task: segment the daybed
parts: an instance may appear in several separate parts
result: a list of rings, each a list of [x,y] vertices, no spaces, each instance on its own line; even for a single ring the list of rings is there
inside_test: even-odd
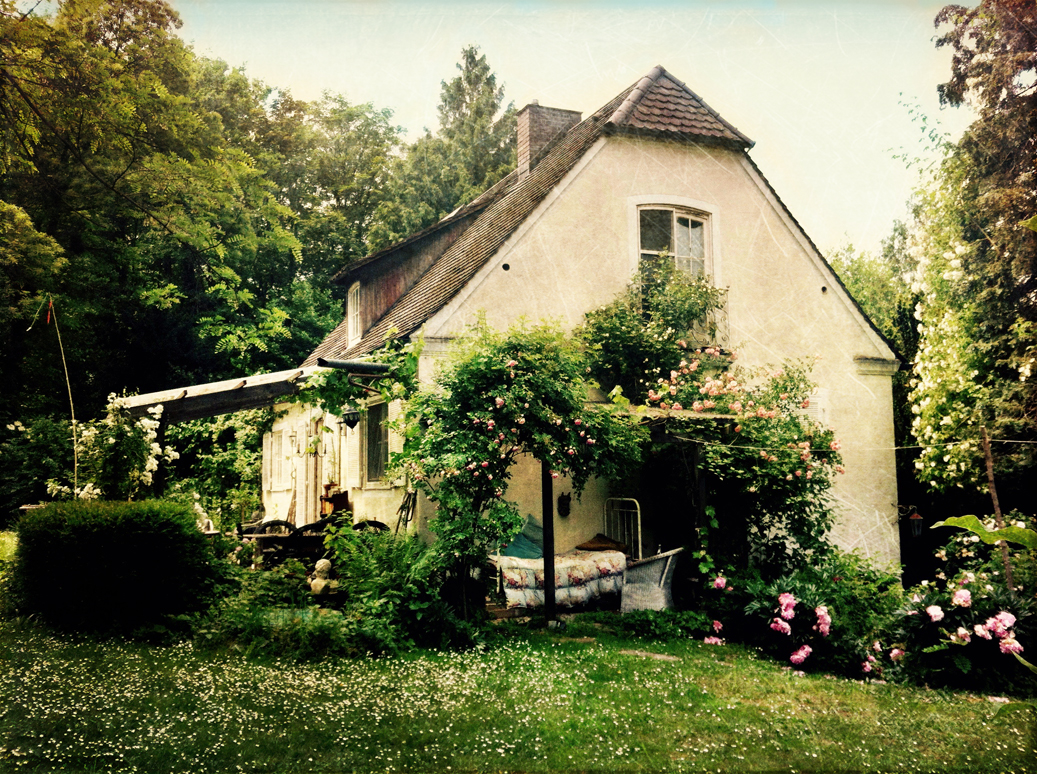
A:
[[[555,600],[558,607],[570,607],[595,601],[604,595],[625,592],[624,581],[629,568],[642,561],[640,509],[636,500],[625,498],[611,498],[605,502],[601,532],[575,549],[555,556]],[[499,588],[503,590],[508,608],[536,608],[544,605],[544,564],[542,556],[542,529],[530,516],[521,534],[501,554],[489,557],[499,572]],[[673,572],[663,572],[667,586]]]

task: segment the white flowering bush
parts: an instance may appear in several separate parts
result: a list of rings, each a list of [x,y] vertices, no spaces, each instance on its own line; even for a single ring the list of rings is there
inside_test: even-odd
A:
[[[158,440],[162,405],[148,409],[148,416],[135,419],[131,417],[125,398],[112,393],[109,398],[105,417],[99,420],[75,424],[74,433],[77,463],[72,471],[66,471],[63,477],[47,480],[47,492],[53,499],[90,499],[131,500],[152,492],[160,463],[172,462],[180,456],[172,446],[162,446]]]

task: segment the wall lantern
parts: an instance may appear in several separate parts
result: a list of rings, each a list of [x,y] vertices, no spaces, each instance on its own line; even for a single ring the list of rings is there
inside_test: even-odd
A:
[[[350,429],[354,429],[360,421],[360,413],[355,408],[349,407],[343,407],[344,410],[341,419],[342,423],[346,425]]]

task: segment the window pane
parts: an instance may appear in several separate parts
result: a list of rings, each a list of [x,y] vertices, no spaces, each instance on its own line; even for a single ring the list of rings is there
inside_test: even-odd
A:
[[[388,460],[388,428],[386,424],[388,417],[388,404],[382,403],[368,406],[366,435],[367,447],[367,480],[372,481],[378,481],[384,478]]]
[[[646,251],[665,251],[672,252],[671,242],[672,212],[668,210],[660,210],[642,209],[640,213],[640,228],[641,250]]]
[[[689,218],[683,217],[677,217],[676,222],[676,245],[675,256],[682,257],[690,255],[691,241],[691,222]]]
[[[676,256],[688,256],[700,259],[704,258],[703,223],[694,219],[678,216],[677,220],[677,243]]]
[[[704,241],[704,225],[701,221],[690,220],[690,244],[689,255],[700,261],[704,261],[705,256]]]

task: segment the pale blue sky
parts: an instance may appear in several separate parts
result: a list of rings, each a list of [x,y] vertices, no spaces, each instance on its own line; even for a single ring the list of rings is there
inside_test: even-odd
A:
[[[856,3],[810,2],[629,2],[590,0],[503,2],[422,2],[399,0],[171,0],[185,22],[179,34],[203,54],[220,58],[273,86],[288,88],[297,98],[314,99],[324,90],[341,93],[349,100],[392,109],[395,121],[414,137],[425,127],[435,130],[441,80],[453,78],[462,46],[479,44],[517,109],[535,99],[544,105],[578,110],[588,115],[659,63],[757,143],[751,155],[813,240],[826,253],[848,241],[874,251],[904,208],[917,174],[892,156],[903,149],[919,155],[921,131],[901,102],[916,104],[956,138],[971,119],[965,110],[939,110],[935,86],[948,76],[949,53],[935,50],[932,20],[942,4],[919,0],[860,0]]]

